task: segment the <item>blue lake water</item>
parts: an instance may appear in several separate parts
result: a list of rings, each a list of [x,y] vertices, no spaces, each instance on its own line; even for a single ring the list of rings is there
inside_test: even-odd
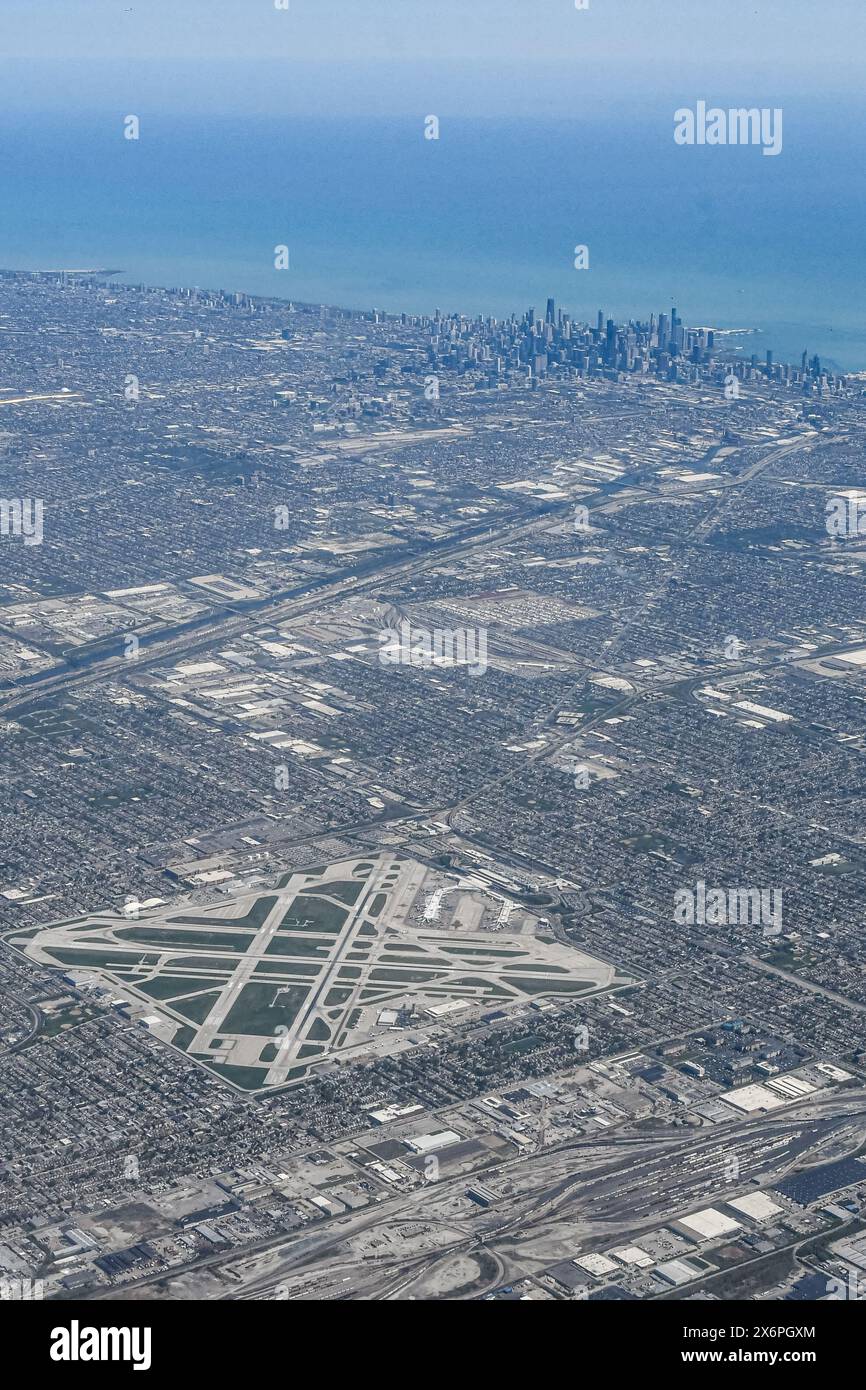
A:
[[[141,139],[125,141],[121,114],[47,118],[5,117],[0,130],[0,266],[11,268],[113,267],[131,281],[240,290],[298,300],[403,311],[458,310],[502,315],[544,305],[548,294],[579,317],[594,321],[598,308],[619,319],[677,308],[687,324],[759,330],[730,342],[749,352],[773,348],[778,359],[798,360],[804,348],[845,369],[866,369],[866,295],[863,288],[866,126],[859,113],[817,110],[813,101],[785,105],[784,151],[771,159],[755,147],[679,147],[672,140],[674,102],[600,118],[591,107],[571,120],[514,122],[441,118],[440,140],[425,141],[423,115],[411,120],[191,119],[141,112]],[[289,245],[291,269],[274,270],[274,246]],[[577,243],[590,247],[590,270],[572,267]]]

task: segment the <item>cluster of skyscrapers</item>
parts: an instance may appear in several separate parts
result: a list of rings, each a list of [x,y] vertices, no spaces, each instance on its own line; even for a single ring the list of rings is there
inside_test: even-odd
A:
[[[403,318],[404,323],[429,329],[429,366],[434,370],[483,373],[483,385],[495,386],[518,376],[532,385],[557,376],[602,377],[615,381],[631,375],[646,375],[669,381],[698,382],[735,373],[742,380],[766,379],[789,384],[802,384],[807,391],[838,390],[846,379],[824,371],[819,358],[803,353],[799,367],[774,361],[771,350],[761,363],[756,354],[746,358],[729,350],[721,351],[713,328],[688,328],[674,306],[669,313],[650,314],[649,320],[630,319],[622,324],[598,311],[595,326],[578,321],[549,299],[542,319],[532,307],[521,317],[471,319],[461,315],[443,316],[438,310],[432,318]]]

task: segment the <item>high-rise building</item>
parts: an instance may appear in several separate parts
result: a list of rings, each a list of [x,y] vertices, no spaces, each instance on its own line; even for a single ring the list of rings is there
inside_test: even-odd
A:
[[[672,307],[671,313],[670,346],[672,353],[676,354],[682,352],[685,346],[685,329],[682,321],[678,315],[675,307]]]

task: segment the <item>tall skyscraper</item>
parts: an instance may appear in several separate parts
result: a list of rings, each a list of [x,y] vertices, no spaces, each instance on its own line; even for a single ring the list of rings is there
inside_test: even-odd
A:
[[[614,365],[616,360],[616,326],[613,319],[608,319],[606,326],[606,337],[605,360],[608,365]]]
[[[670,342],[670,348],[672,353],[677,353],[683,350],[685,339],[685,331],[681,320],[677,314],[676,308],[672,306],[671,315]]]

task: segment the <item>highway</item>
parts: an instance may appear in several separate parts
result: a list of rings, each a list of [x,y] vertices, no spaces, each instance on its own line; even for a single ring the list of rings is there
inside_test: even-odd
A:
[[[574,498],[537,505],[519,519],[495,525],[475,524],[443,540],[432,541],[408,557],[378,565],[368,562],[324,583],[320,581],[245,604],[242,613],[231,608],[209,621],[194,620],[166,637],[143,638],[135,660],[125,657],[120,634],[117,653],[88,660],[81,648],[75,656],[88,664],[48,671],[0,695],[0,717],[71,690],[163,664],[173,664],[192,653],[229,640],[260,625],[288,622],[343,598],[365,594],[482,547],[518,539],[572,511]],[[778,442],[740,474],[663,488],[630,487],[625,477],[580,497],[591,513],[601,515],[623,503],[618,494],[626,491],[629,505],[642,500],[698,495],[706,490],[727,490],[745,485],[774,462],[813,443],[813,435],[798,435],[792,440]],[[724,505],[724,497],[698,527],[697,537],[702,541],[712,532],[712,519]],[[639,611],[629,616],[619,640],[658,595],[653,593]]]

